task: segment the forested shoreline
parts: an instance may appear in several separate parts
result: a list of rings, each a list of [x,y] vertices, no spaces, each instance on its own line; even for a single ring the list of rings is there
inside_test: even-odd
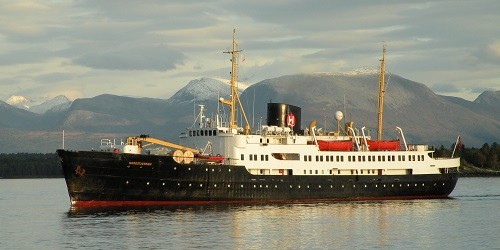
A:
[[[59,178],[63,177],[61,168],[58,157],[55,153],[49,153],[45,154],[37,153],[22,153],[6,154],[0,153],[0,178]],[[490,145],[486,143],[480,148],[466,148],[460,143],[455,151],[455,155],[461,157],[461,166],[460,171],[462,176],[500,176],[500,161],[497,159],[500,154],[500,145],[495,142]],[[454,144],[449,148],[442,146],[434,151],[434,156],[441,157],[451,157],[453,152]]]

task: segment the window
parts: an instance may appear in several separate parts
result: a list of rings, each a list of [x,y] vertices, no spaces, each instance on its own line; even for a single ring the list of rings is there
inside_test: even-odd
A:
[[[310,174],[312,174],[312,170],[310,170]]]
[[[340,158],[337,154],[336,159],[336,161],[339,162],[340,160]]]
[[[318,170],[315,170],[315,174],[318,174]]]
[[[244,160],[244,154],[241,154],[241,160]]]
[[[320,157],[320,161],[323,162],[323,156],[321,155]]]
[[[378,157],[378,161],[380,162],[381,160],[382,162],[380,154]]]
[[[308,161],[312,161],[312,158],[310,154],[308,157]]]
[[[269,161],[269,155],[265,155],[265,161]]]
[[[307,157],[308,156],[304,155],[304,161],[307,161]]]
[[[319,161],[319,156],[317,154],[315,157],[316,162],[317,161]]]
[[[261,155],[261,161],[264,161],[264,155]]]

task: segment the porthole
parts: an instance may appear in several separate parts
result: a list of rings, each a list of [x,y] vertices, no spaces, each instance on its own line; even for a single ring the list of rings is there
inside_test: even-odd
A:
[[[344,185],[342,185],[342,188],[344,188]]]
[[[368,185],[364,185],[365,189],[367,186]]]
[[[146,185],[149,185],[151,183],[147,182]]]
[[[394,187],[394,184],[392,184],[391,187]]]
[[[310,187],[308,184],[307,186],[308,190]]]
[[[188,171],[191,171],[191,168],[188,168]]]
[[[124,182],[127,184],[129,184],[129,181]]]
[[[214,187],[217,187],[217,184],[214,184]]]
[[[204,186],[202,185],[204,184],[200,184],[200,187]]]
[[[357,187],[355,186],[357,185],[353,185],[353,188]]]
[[[165,183],[162,183],[163,186],[165,186]]]
[[[384,183],[383,187],[385,188],[386,186]]]
[[[290,188],[292,188],[292,185],[290,185]]]
[[[416,182],[415,184],[415,188],[417,186]]]
[[[425,186],[424,182],[423,184],[422,182],[422,186]]]
[[[180,186],[180,183],[177,183],[178,186]]]
[[[275,188],[277,188],[277,185],[275,185]]]
[[[241,188],[243,188],[243,185],[240,185]]]
[[[176,170],[176,167],[172,168],[175,170]]]
[[[317,187],[321,188],[323,186],[320,185]]]
[[[226,185],[229,187],[227,188],[230,188],[230,184]]]
[[[192,185],[190,182],[188,186],[191,187]]]
[[[377,183],[375,186],[376,187],[378,187]]]
[[[256,188],[256,185],[253,185],[254,188]]]
[[[299,184],[298,186],[299,190],[301,187]]]

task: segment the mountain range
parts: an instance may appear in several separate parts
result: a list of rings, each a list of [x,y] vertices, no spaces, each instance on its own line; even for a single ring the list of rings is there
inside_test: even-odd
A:
[[[229,92],[228,80],[205,78],[191,81],[168,99],[138,98],[105,94],[90,98],[82,98],[71,101],[63,95],[37,105],[17,104],[12,105],[0,101],[0,135],[3,141],[0,145],[0,153],[29,152],[50,153],[63,146],[68,149],[88,149],[99,146],[100,138],[123,138],[130,135],[149,134],[150,136],[177,142],[179,133],[192,126],[200,104],[205,105],[207,117],[214,116],[218,109],[221,114],[227,114],[227,108],[217,104],[217,99],[221,97],[228,98]],[[460,98],[438,95],[431,91],[426,85],[392,74],[387,83],[384,111],[384,138],[392,138],[396,137],[395,126],[402,128],[409,143],[423,143],[438,146],[443,145],[447,147],[452,144],[459,134],[466,146],[480,146],[484,143],[500,142],[500,91],[485,91],[472,102]],[[364,70],[337,74],[323,73],[288,75],[265,80],[248,86],[240,84],[240,97],[251,126],[254,130],[258,129],[258,124],[266,124],[267,102],[280,102],[302,107],[302,128],[306,127],[311,120],[317,120],[319,127],[331,131],[336,129],[337,125],[333,114],[338,110],[344,112],[344,121],[353,120],[357,129],[365,126],[374,137],[376,133],[378,73],[372,70]],[[16,98],[21,100],[29,98]]]

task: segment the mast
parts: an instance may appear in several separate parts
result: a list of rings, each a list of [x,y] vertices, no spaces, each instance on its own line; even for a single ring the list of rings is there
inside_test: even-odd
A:
[[[378,91],[378,123],[377,136],[377,140],[382,140],[383,115],[384,96],[385,90],[385,62],[386,46],[384,42],[383,47],[383,54],[381,59],[380,60],[381,63],[380,66],[379,86]]]
[[[233,29],[232,50],[224,52],[222,53],[227,53],[231,54],[231,78],[230,82],[231,94],[231,100],[225,100],[222,98],[219,99],[219,102],[223,104],[228,105],[230,109],[230,113],[229,126],[230,131],[237,128],[237,124],[235,117],[235,108],[236,102],[238,102],[245,120],[246,124],[245,123],[244,133],[249,135],[250,131],[250,127],[245,113],[238,95],[237,76],[237,55],[243,50],[237,50],[237,46],[235,36],[236,29]]]

